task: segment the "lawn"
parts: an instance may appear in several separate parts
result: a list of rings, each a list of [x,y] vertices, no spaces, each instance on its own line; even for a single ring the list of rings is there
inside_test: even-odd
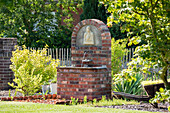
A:
[[[152,112],[141,111],[131,110],[114,109],[112,108],[104,108],[88,107],[80,105],[71,106],[67,105],[58,105],[42,104],[34,103],[18,102],[0,102],[0,113],[27,113],[31,112],[42,113],[154,113]]]

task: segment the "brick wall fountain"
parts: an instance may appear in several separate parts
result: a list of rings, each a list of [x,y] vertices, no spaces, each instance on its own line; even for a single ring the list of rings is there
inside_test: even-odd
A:
[[[57,93],[62,96],[62,98],[70,99],[72,97],[83,99],[85,95],[86,95],[89,100],[91,100],[95,98],[99,99],[104,95],[106,95],[109,99],[111,96],[111,36],[109,30],[105,24],[101,21],[96,19],[88,19],[82,21],[75,26],[72,35],[72,44],[71,48],[72,56],[72,66],[70,67],[58,67],[57,80],[58,87],[57,88]]]

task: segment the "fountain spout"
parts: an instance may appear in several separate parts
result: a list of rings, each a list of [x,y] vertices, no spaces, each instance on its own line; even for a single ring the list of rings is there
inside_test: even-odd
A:
[[[83,55],[83,60],[84,60],[86,53],[85,51]],[[83,66],[83,62],[82,60],[81,67]]]
[[[84,55],[83,55],[83,60],[82,60],[81,67],[88,67],[88,65],[84,65],[84,64],[87,64],[93,61],[89,59],[85,59],[85,56],[87,52],[84,52]],[[83,66],[84,65],[84,66]]]

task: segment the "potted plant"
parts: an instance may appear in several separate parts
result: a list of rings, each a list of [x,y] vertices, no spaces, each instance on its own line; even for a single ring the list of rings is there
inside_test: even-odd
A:
[[[49,82],[45,82],[44,86],[43,84],[42,87],[42,92],[43,94],[48,93],[49,93],[50,89],[50,87]]]
[[[50,89],[51,93],[50,91],[51,94],[56,94],[57,92],[57,77],[56,77],[51,81],[50,85]]]
[[[156,93],[157,90],[158,92],[160,88],[165,88],[164,84],[162,80],[158,80],[154,81],[143,81],[142,84],[148,96],[153,97],[154,97],[154,96]],[[168,79],[168,82],[170,82],[170,79]]]

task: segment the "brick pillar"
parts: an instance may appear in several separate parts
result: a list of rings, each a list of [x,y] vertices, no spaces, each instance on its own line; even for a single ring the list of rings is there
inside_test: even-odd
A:
[[[0,38],[0,90],[6,90],[10,88],[10,85],[9,87],[8,82],[12,82],[14,77],[13,73],[11,69],[9,67],[11,63],[10,59],[12,55],[12,51],[14,50],[14,47],[17,43],[17,39],[15,38]]]

